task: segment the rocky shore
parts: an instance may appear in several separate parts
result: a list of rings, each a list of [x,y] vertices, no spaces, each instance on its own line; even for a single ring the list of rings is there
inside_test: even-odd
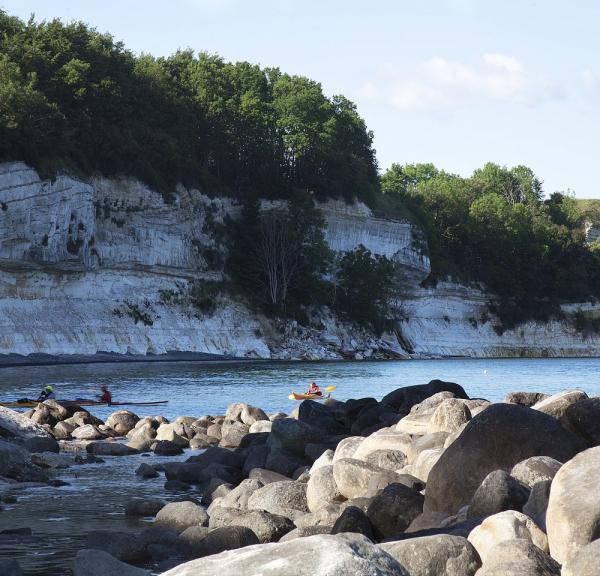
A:
[[[172,422],[161,416],[140,418],[130,411],[118,410],[103,422],[82,408],[49,400],[24,414],[0,407],[0,503],[18,500],[18,491],[44,483],[61,484],[53,476],[53,470],[116,456],[149,453],[173,456],[160,465],[142,464],[134,471],[140,482],[164,475],[165,500],[134,498],[126,505],[125,516],[154,518],[153,524],[138,533],[98,531],[88,533],[86,548],[78,552],[72,567],[73,576],[149,576],[148,567],[168,576],[306,575],[401,576],[592,576],[600,572],[600,532],[600,400],[575,389],[552,395],[515,391],[500,404],[472,398],[457,384],[436,380],[426,384],[397,389],[381,399],[303,401],[292,414],[267,414],[260,408],[240,403],[231,404],[224,415],[181,416]],[[0,573],[10,576],[23,574],[15,561],[0,560]],[[11,529],[0,531],[0,539],[15,536]],[[203,450],[186,458],[186,449]]]

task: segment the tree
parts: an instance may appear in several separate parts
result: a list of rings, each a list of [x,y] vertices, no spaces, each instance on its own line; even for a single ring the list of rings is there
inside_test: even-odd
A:
[[[361,244],[356,250],[344,253],[339,262],[337,277],[336,309],[363,326],[381,333],[386,329],[392,300],[395,275],[395,265],[386,256],[373,254]]]

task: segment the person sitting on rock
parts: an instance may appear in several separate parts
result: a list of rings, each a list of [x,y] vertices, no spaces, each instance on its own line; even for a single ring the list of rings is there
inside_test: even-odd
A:
[[[322,395],[322,391],[321,391],[319,386],[317,386],[315,382],[312,382],[309,387],[308,392],[308,394],[311,394],[320,396]]]
[[[55,397],[54,393],[54,389],[52,385],[49,384],[43,389],[38,398],[38,402],[42,402],[46,400],[51,399]]]
[[[101,394],[98,398],[100,402],[110,404],[112,403],[112,395],[108,388],[104,383],[102,386],[101,384]]]

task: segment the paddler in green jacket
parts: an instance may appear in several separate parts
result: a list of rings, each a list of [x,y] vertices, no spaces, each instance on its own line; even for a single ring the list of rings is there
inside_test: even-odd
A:
[[[52,399],[55,397],[54,392],[54,387],[50,384],[49,383],[42,391],[39,396],[37,401],[42,402],[45,400]]]

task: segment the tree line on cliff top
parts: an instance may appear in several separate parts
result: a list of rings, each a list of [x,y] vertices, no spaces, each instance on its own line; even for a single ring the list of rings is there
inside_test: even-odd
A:
[[[258,300],[277,304],[279,311],[298,310],[300,304],[327,300],[320,278],[332,275],[322,251],[322,219],[309,209],[295,215],[274,213],[272,221],[260,220],[250,205],[258,197],[363,200],[380,214],[410,217],[425,229],[433,270],[429,283],[448,277],[483,282],[497,295],[496,310],[506,328],[530,317],[544,318],[557,313],[559,303],[600,297],[600,246],[586,246],[582,230],[583,215],[571,195],[556,193],[544,200],[541,181],[526,167],[505,168],[490,163],[467,179],[447,173],[429,164],[394,165],[379,178],[372,136],[353,103],[342,96],[326,97],[317,81],[246,63],[229,63],[217,56],[185,50],[165,58],[134,54],[112,38],[80,23],[22,21],[0,11],[0,160],[24,160],[47,176],[62,168],[78,174],[130,175],[138,177],[170,200],[178,182],[217,194],[230,194],[249,202],[245,232],[235,231],[241,247],[239,281],[252,286]],[[347,256],[333,284],[337,305],[367,324],[371,314],[365,295],[377,285],[387,298],[393,277],[387,263],[362,250]],[[282,223],[302,251],[280,278],[260,278],[248,266],[249,243],[254,242],[254,255],[266,235],[278,233]],[[302,221],[308,236],[297,228]],[[387,278],[378,286],[376,276]],[[380,311],[390,308],[384,301]]]

